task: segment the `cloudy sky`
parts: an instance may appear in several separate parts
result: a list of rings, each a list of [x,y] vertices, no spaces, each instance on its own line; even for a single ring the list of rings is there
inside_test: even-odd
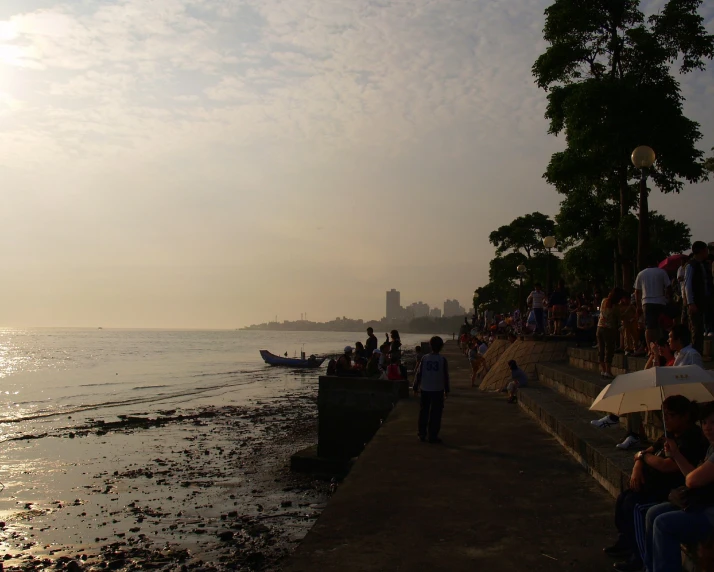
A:
[[[475,287],[486,282],[490,231],[533,209],[554,214],[559,197],[540,179],[550,156],[563,142],[546,134],[545,94],[534,86],[529,68],[545,47],[541,34],[547,0],[65,0],[1,0],[0,13],[0,326],[232,327],[308,313],[311,319],[384,316],[384,290],[401,289],[403,302],[422,300],[434,306],[456,296],[466,306]],[[712,182],[687,190],[685,197],[654,197],[654,207],[691,224],[696,237],[714,241]],[[685,80],[686,112],[703,125],[703,150],[714,146],[714,71]],[[709,30],[714,31],[714,2],[703,7]]]

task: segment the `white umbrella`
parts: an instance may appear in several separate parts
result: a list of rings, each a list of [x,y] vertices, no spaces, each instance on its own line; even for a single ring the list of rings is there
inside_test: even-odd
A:
[[[714,401],[714,377],[711,372],[695,365],[676,367],[658,367],[617,376],[612,383],[603,389],[590,408],[591,410],[600,411],[621,415],[634,412],[656,410],[661,409],[664,398],[674,395],[680,395],[699,402]]]

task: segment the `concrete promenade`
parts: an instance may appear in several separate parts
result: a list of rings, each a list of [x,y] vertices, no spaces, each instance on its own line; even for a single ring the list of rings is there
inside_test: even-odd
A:
[[[438,445],[419,442],[416,436],[418,401],[414,397],[400,402],[361,456],[293,557],[282,566],[285,572],[416,571],[603,571],[613,564],[600,550],[614,539],[613,499],[546,433],[516,405],[507,404],[504,394],[484,393],[470,386],[468,361],[450,341],[443,354],[449,359],[453,390],[446,404],[441,435],[445,443]]]

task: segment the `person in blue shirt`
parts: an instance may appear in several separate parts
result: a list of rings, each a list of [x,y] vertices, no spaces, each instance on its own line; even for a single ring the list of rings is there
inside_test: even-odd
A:
[[[418,422],[418,437],[423,442],[427,440],[431,443],[441,443],[439,435],[445,398],[450,390],[448,367],[448,361],[440,353],[444,345],[443,339],[437,335],[430,339],[431,352],[422,358],[417,369],[413,388],[414,394],[421,392],[420,403],[420,410]]]

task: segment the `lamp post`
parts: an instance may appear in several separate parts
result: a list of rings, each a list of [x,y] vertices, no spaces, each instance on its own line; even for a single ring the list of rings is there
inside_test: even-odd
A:
[[[549,294],[551,293],[550,275],[550,264],[551,250],[555,247],[556,243],[556,239],[552,236],[548,236],[543,239],[543,245],[548,251],[546,268],[547,272],[546,281],[546,293]]]
[[[527,270],[526,266],[520,263],[517,267],[517,271],[519,274],[519,320],[518,329],[519,333],[522,329],[523,319],[523,308],[522,291],[522,287],[523,277]]]
[[[649,247],[648,195],[647,184],[647,179],[648,169],[652,167],[656,159],[656,155],[653,149],[648,146],[638,146],[632,153],[631,158],[633,165],[640,170],[639,203],[638,236],[637,259],[637,270],[640,271],[646,267],[646,258]]]

